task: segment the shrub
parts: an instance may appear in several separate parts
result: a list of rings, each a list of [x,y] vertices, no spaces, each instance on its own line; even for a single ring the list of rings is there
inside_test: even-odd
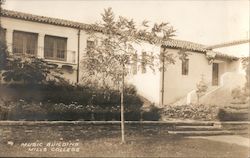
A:
[[[125,91],[124,89],[125,93],[126,94],[136,95],[137,94],[137,90],[135,86],[130,84],[129,85],[125,85]]]
[[[45,83],[49,80],[60,81],[61,83],[66,82],[62,77],[60,77],[61,72],[57,69],[52,66],[47,62],[43,59],[42,59],[32,56],[23,55],[19,56],[15,55],[16,56],[8,56],[8,59],[6,65],[5,70],[2,75],[4,80],[7,82],[15,81],[22,82],[25,84],[34,84]]]
[[[246,103],[248,95],[246,91],[245,92],[244,87],[242,90],[242,88],[238,86],[239,87],[234,88],[231,93],[232,99],[233,97],[234,102],[240,103],[244,103],[242,104]]]
[[[147,111],[143,111],[142,114],[142,119],[146,121],[157,121],[161,119],[161,117],[162,109],[157,107],[154,105],[150,105],[149,110]]]
[[[120,121],[120,106],[112,106],[114,107],[109,106],[105,107],[96,105],[80,105],[76,103],[67,104],[61,103],[57,104],[51,103],[42,103],[38,104],[21,100],[17,102],[12,102],[10,103],[13,108],[11,108],[6,117],[1,119],[14,120],[51,120],[55,121],[62,120],[71,121],[75,120],[96,121],[109,121],[113,120]],[[152,105],[148,111],[137,110],[125,109],[125,120],[130,121],[137,121],[141,120],[152,121],[156,121],[160,119],[161,109],[160,109]]]
[[[88,87],[80,86],[71,86],[73,85],[61,86],[53,83],[51,84],[37,84],[32,86],[28,85],[24,85],[12,84],[0,88],[1,92],[10,91],[9,95],[13,101],[17,101],[21,99],[32,102],[43,102],[43,103],[47,102],[57,104],[59,103],[70,104],[73,102],[77,102],[78,104],[85,105],[97,105],[102,107],[106,107],[108,106],[112,107],[120,105],[120,96],[119,91],[98,89],[92,89]],[[135,94],[134,95],[130,94],[125,94],[125,109],[134,110],[140,110],[142,103],[141,99]],[[4,94],[7,95],[9,94]]]
[[[235,110],[234,111],[232,110],[220,109],[218,115],[219,120],[222,121],[245,121],[249,120],[249,115],[248,111],[244,112],[242,112]]]
[[[0,91],[5,92],[9,91],[5,95],[11,94],[10,100],[14,106],[9,113],[8,118],[16,120],[21,119],[32,119],[65,120],[101,120],[120,120],[120,96],[119,91],[103,89],[96,89],[85,86],[77,85],[60,85],[59,83],[51,81],[45,84],[33,84],[32,86],[28,84],[13,84],[2,86],[0,87]],[[129,94],[125,94],[125,119],[130,120],[140,120],[140,113],[143,103],[139,97],[135,94]],[[128,92],[130,93],[134,93],[135,90]]]
[[[171,118],[172,119],[183,119],[202,120],[217,120],[218,116],[219,107],[218,107],[214,105],[193,104],[189,104],[191,105],[182,105],[176,106],[166,105],[163,112],[163,116],[167,119]]]

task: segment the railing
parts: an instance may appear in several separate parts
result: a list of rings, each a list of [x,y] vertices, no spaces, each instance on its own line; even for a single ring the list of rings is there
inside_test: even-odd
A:
[[[49,49],[42,47],[24,47],[11,44],[7,44],[8,50],[13,54],[17,54],[15,55],[22,54],[39,57],[39,58],[43,58],[46,60],[58,62],[63,62],[72,64],[76,64],[77,63],[76,58],[76,51],[68,50],[53,49]]]

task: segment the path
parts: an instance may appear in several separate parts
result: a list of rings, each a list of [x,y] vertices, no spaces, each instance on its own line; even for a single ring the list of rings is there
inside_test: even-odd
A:
[[[250,148],[250,139],[245,137],[234,135],[225,135],[221,136],[198,136],[188,137],[190,138],[194,138],[205,139],[214,141],[227,143],[232,144],[236,144],[241,146],[248,147]]]

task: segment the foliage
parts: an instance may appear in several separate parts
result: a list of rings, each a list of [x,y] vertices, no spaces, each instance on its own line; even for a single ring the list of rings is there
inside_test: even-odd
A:
[[[4,70],[7,62],[7,56],[8,54],[7,47],[5,39],[2,38],[2,35],[5,33],[3,33],[4,31],[2,27],[1,26],[0,24],[0,71]]]
[[[148,121],[157,121],[161,119],[161,116],[163,109],[155,106],[156,105],[151,104],[153,105],[150,105],[149,109],[147,112],[146,110],[142,112],[142,116],[143,120]]]
[[[109,8],[104,10],[104,14],[102,14],[102,22],[97,24],[93,24],[92,27],[102,29],[101,34],[91,31],[89,30],[90,38],[97,43],[87,49],[86,55],[83,61],[84,69],[86,72],[84,79],[87,76],[91,78],[96,78],[100,76],[102,83],[103,87],[111,87],[114,89],[120,89],[121,111],[121,120],[122,142],[124,142],[124,121],[123,117],[124,101],[124,91],[125,77],[129,74],[131,66],[134,61],[131,60],[137,52],[136,53],[135,43],[140,47],[140,43],[147,41],[149,43],[156,44],[161,44],[161,41],[167,40],[172,37],[175,30],[167,23],[154,24],[152,28],[149,27],[148,21],[144,21],[140,27],[137,26],[133,19],[129,19],[121,16],[116,18],[111,8]],[[145,56],[137,59],[137,63],[138,62],[146,66],[147,65],[154,70],[155,62],[153,61],[157,58],[166,61],[161,63],[174,63],[173,55],[168,55],[164,49],[164,55],[159,54],[150,56]]]
[[[0,83],[1,81],[1,74],[2,72],[5,68],[7,60],[8,53],[7,49],[6,40],[2,37],[4,37],[5,31],[2,27],[1,23],[1,19],[2,5],[2,3],[4,2],[0,1]]]
[[[199,83],[197,83],[196,87],[197,101],[199,104],[200,97],[205,94],[206,90],[207,92],[208,86],[206,82],[205,83],[204,75],[202,75],[201,80],[200,79]]]
[[[231,95],[234,101],[232,102],[243,103],[243,104],[249,101],[250,93],[250,77],[249,79],[250,71],[250,63],[249,65],[250,58],[248,57],[244,57],[243,59],[242,57],[242,61],[243,69],[245,70],[246,76],[245,74],[246,80],[246,82],[243,88],[239,87],[234,88],[231,92]]]
[[[74,102],[69,104],[59,103],[40,103],[28,102],[24,100],[20,100],[16,101],[9,102],[11,107],[8,111],[0,111],[0,119],[15,120],[55,120],[59,121],[66,120],[80,120],[91,121],[89,120],[96,121],[109,121],[114,120],[119,121],[120,117],[119,106],[113,106],[105,107],[107,106],[87,105],[81,105]],[[152,107],[149,111],[145,111],[141,110],[137,111],[132,111],[128,109],[125,109],[125,120],[130,121],[137,121],[142,120],[151,121],[155,121],[160,119],[160,115],[158,107]],[[1,116],[5,113],[4,117]]]
[[[244,103],[242,104],[246,103],[247,97],[247,96],[245,92],[244,88],[242,88],[238,86],[239,87],[234,88],[231,92],[231,95],[234,101],[235,104],[235,102],[240,103]]]
[[[244,89],[243,87],[244,95],[249,98],[250,90],[250,57],[246,57],[242,59],[243,68],[245,69],[246,75],[246,81]]]
[[[48,82],[48,80],[52,80],[59,81],[65,83],[66,81],[61,77],[60,76],[60,71],[49,64],[49,63],[42,59],[32,56],[28,56],[23,55],[19,56],[9,56],[8,58],[6,67],[4,73],[2,74],[3,78],[6,82],[15,81],[23,82],[26,84],[39,84]]]
[[[34,84],[31,86],[28,84],[13,84],[3,85],[0,87],[0,91],[1,97],[10,98],[6,100],[17,101],[22,99],[28,102],[33,102],[38,104],[40,103],[58,104],[63,103],[61,104],[69,105],[73,103],[78,105],[87,106],[87,105],[92,106],[98,106],[104,108],[108,108],[113,107],[119,109],[120,97],[119,91],[115,90],[99,89],[92,87],[83,86],[79,85],[73,86],[75,85],[68,85],[60,84],[56,82],[52,82],[44,84]],[[124,102],[126,106],[124,110],[133,111],[139,111],[142,106],[142,102],[136,93],[132,92],[130,88],[125,88],[125,98]]]
[[[218,119],[221,121],[249,121],[249,109],[248,109],[244,111],[240,110],[242,111],[237,110],[227,109],[220,109],[218,115]]]
[[[173,106],[171,105],[167,105],[164,107],[164,111],[162,113],[162,118],[167,120],[170,119],[182,119],[201,120],[217,120],[219,109],[219,107],[214,105],[195,104],[191,104],[187,105],[177,105]]]
[[[155,43],[160,40],[166,40],[170,37],[172,37],[175,31],[168,23],[154,24],[152,28],[150,28],[148,22],[144,21],[141,26],[137,26],[133,19],[129,19],[121,16],[117,19],[116,19],[114,14],[110,8],[104,10],[104,14],[102,14],[102,23],[94,24],[93,23],[92,27],[97,27],[102,28],[102,34],[98,34],[95,32],[89,31],[90,39],[96,43],[91,47],[87,48],[86,56],[83,61],[84,69],[87,71],[85,76],[89,76],[92,78],[96,78],[100,77],[104,85],[118,85],[123,80],[122,75],[126,76],[129,72],[130,67],[133,63],[132,58],[136,52],[135,45],[147,41],[150,43]],[[166,52],[165,55],[160,56],[159,54],[148,55],[144,58],[137,58],[138,62],[147,65],[153,69],[156,63],[152,60],[163,58],[165,58],[165,61],[171,61],[168,63],[173,63],[173,55],[171,55]],[[82,78],[86,79],[87,77]]]

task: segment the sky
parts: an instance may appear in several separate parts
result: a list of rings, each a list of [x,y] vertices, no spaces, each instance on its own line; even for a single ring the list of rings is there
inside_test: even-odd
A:
[[[207,45],[212,45],[237,40],[249,38],[249,10],[250,0],[188,0],[143,0],[74,0],[7,0],[2,8],[12,10],[41,15],[65,19],[86,23],[94,23],[101,20],[101,14],[105,8],[111,7],[117,16],[123,16],[134,19],[137,23],[141,23],[145,19],[153,23],[168,22],[177,30],[175,38],[178,39],[190,41]],[[241,56],[249,55],[249,43],[241,45],[219,49],[218,50]]]

